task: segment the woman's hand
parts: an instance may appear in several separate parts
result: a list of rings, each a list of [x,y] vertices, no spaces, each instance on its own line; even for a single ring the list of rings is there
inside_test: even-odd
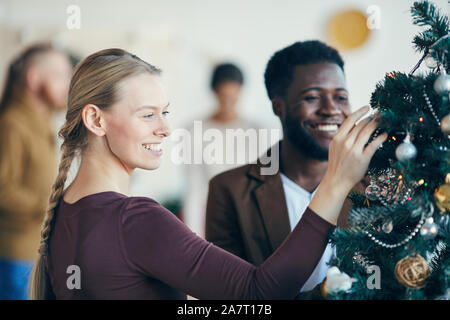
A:
[[[351,114],[342,124],[338,132],[330,144],[328,167],[324,177],[319,185],[317,190],[310,204],[310,208],[329,222],[335,224],[344,201],[350,191],[364,176],[368,168],[369,163],[373,155],[377,149],[387,138],[387,134],[383,134],[374,139],[370,144],[366,145],[370,137],[377,127],[376,119],[367,118],[355,125],[370,109],[367,105]]]

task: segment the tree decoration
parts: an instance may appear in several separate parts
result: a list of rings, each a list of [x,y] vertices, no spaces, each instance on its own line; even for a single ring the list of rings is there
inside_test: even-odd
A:
[[[435,81],[433,87],[437,94],[438,93],[440,95],[444,95],[449,93],[450,91],[450,75],[446,74],[442,74],[438,76],[438,77]]]
[[[417,155],[417,149],[415,145],[411,143],[410,136],[409,134],[408,134],[402,144],[400,144],[397,148],[395,152],[395,154],[398,160],[403,162],[406,161],[410,160],[416,157]]]
[[[337,227],[330,237],[336,247],[337,259],[331,263],[356,281],[347,291],[328,292],[327,299],[435,299],[449,298],[450,258],[450,167],[450,115],[449,92],[450,55],[449,18],[428,1],[415,2],[411,8],[413,23],[425,29],[413,38],[414,48],[420,53],[419,60],[409,73],[394,71],[387,72],[382,80],[376,86],[370,101],[371,107],[378,112],[378,127],[372,139],[384,132],[388,134],[388,138],[372,157],[367,174],[371,182],[362,194],[356,192],[350,195],[353,205],[348,218],[348,225],[345,229]],[[376,290],[368,287],[368,267],[374,265],[380,267],[383,286]],[[427,67],[423,73],[415,73],[423,62]]]
[[[426,281],[429,276],[431,272],[429,267],[425,259],[421,255],[417,254],[415,255],[406,257],[397,262],[395,266],[395,275],[399,283],[408,288],[415,289],[421,289],[426,285]]]
[[[393,224],[392,220],[389,220],[383,224],[382,228],[383,232],[387,233],[388,235],[393,229]]]
[[[437,62],[434,58],[432,54],[428,54],[424,60],[425,64],[427,67],[432,69],[437,67]]]
[[[450,211],[450,183],[445,183],[447,184],[442,185],[438,188],[434,194],[434,197],[436,205],[441,212],[445,213]]]
[[[421,228],[420,231],[421,236],[426,239],[432,239],[437,235],[438,231],[438,227],[436,223],[434,223],[434,219],[432,217],[428,217],[425,222]]]
[[[441,121],[441,129],[444,134],[450,135],[450,114],[448,114],[442,118]]]
[[[335,266],[328,269],[327,272],[326,277],[322,283],[320,287],[321,291],[323,297],[327,297],[329,293],[344,291],[346,292],[350,290],[352,283],[356,281],[356,279],[350,277],[345,273],[342,272]]]

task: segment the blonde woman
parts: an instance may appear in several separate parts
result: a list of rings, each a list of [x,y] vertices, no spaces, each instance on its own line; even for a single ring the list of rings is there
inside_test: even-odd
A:
[[[58,175],[52,191],[46,216],[43,223],[39,262],[34,268],[31,286],[31,299],[185,299],[187,294],[202,299],[290,299],[294,297],[312,272],[327,245],[327,235],[335,226],[341,206],[348,192],[365,174],[370,160],[377,147],[387,138],[382,135],[364,147],[377,125],[375,121],[364,120],[354,125],[368,110],[367,106],[347,117],[331,144],[328,170],[308,208],[297,226],[275,253],[262,266],[256,267],[200,238],[157,202],[149,198],[128,196],[130,177],[135,167],[150,170],[158,169],[162,152],[161,143],[170,133],[167,115],[169,102],[160,80],[158,69],[121,49],[109,49],[92,54],[78,65],[70,85],[66,122],[59,134],[64,140]],[[68,188],[64,189],[68,169],[77,153],[82,157],[77,176]],[[80,272],[80,281],[75,287],[67,285],[68,272],[74,265]]]

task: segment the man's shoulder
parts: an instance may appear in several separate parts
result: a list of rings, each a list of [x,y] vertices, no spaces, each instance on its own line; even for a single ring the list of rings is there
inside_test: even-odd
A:
[[[256,166],[256,164],[247,164],[242,166],[228,170],[218,174],[215,176],[210,180],[210,184],[215,185],[226,185],[230,184],[237,185],[235,184],[243,181],[241,180],[247,180],[248,178],[248,174],[247,176],[248,171],[253,167],[251,166]]]

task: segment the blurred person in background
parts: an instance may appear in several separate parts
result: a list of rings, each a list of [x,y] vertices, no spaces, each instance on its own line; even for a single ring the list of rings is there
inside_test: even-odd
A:
[[[244,81],[244,77],[242,71],[235,65],[231,63],[223,63],[216,66],[212,73],[211,82],[211,88],[217,100],[217,107],[214,113],[208,118],[202,121],[202,135],[206,130],[214,128],[220,131],[224,138],[227,129],[235,130],[242,129],[245,131],[249,129],[260,129],[258,125],[240,117],[238,111],[238,103]],[[228,163],[223,158],[223,163],[206,164],[202,159],[202,164],[192,164],[187,166],[187,185],[182,212],[183,220],[189,228],[198,234],[199,236],[204,237],[205,231],[205,225],[206,205],[209,180],[214,176],[222,172],[236,167],[243,164],[235,161],[232,164]],[[222,143],[223,150],[222,155],[235,154],[236,143],[233,143],[227,146],[224,140],[219,142],[215,140],[204,144],[202,146],[194,146],[193,150],[203,152],[206,145],[210,146],[215,143]],[[241,150],[238,145],[237,153],[242,152],[246,152],[246,159],[248,159],[248,150]],[[192,137],[195,137],[194,132],[194,126],[189,129]],[[243,132],[233,131],[237,136],[246,134]],[[193,140],[194,145],[202,141]],[[199,158],[203,159],[201,154]]]
[[[39,246],[41,225],[57,170],[56,144],[52,124],[52,115],[56,111],[65,109],[72,68],[69,58],[46,43],[40,43],[31,46],[19,54],[9,66],[4,89],[0,102],[0,299],[27,299],[27,286],[33,263],[37,256],[37,250]]]

